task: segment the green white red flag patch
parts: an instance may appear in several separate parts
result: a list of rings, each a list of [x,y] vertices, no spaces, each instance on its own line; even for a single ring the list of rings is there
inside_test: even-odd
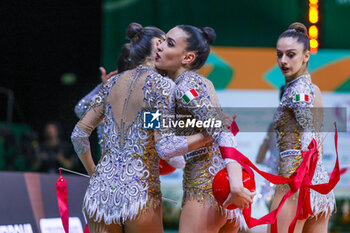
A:
[[[195,89],[190,89],[192,90],[187,91],[182,97],[185,102],[188,103],[195,98],[198,97],[198,94]]]
[[[309,95],[302,93],[298,94],[296,94],[295,98],[295,102],[309,102]]]

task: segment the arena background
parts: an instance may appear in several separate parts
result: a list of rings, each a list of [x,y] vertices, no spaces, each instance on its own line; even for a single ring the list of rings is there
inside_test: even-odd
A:
[[[0,170],[0,177],[5,180],[10,175],[27,177],[26,173],[16,173],[31,171],[31,162],[35,159],[23,149],[28,145],[34,147],[39,140],[44,124],[49,121],[59,121],[62,125],[64,138],[68,141],[70,134],[77,120],[72,109],[79,100],[100,82],[99,66],[103,66],[109,71],[116,69],[116,62],[122,45],[127,42],[125,38],[125,29],[130,22],[156,26],[166,31],[178,24],[191,24],[199,27],[210,26],[216,30],[217,37],[206,65],[200,72],[210,78],[217,89],[221,104],[225,107],[275,107],[278,103],[278,88],[285,82],[276,64],[275,45],[278,37],[292,22],[299,21],[310,27],[309,16],[309,0],[282,1],[274,0],[235,1],[157,0],[53,1],[35,1],[15,0],[0,4],[1,53],[0,110],[1,129],[0,140]],[[327,0],[318,2],[319,20],[316,24],[319,30],[319,50],[311,57],[309,68],[313,80],[323,92],[323,100],[326,106],[335,109],[335,118],[349,125],[350,114],[340,118],[336,113],[336,108],[346,108],[349,114],[350,99],[350,0]],[[33,217],[26,219],[21,209],[27,206],[32,208],[33,216],[47,218],[58,217],[57,204],[53,198],[42,200],[44,208],[41,214],[37,213],[29,203],[30,192],[23,187],[15,187],[23,184],[14,182],[5,182],[8,186],[3,186],[0,200],[6,204],[6,208],[0,208],[0,229],[10,229],[9,225],[31,223],[35,233],[39,223]],[[330,223],[330,232],[350,232],[349,182],[350,176],[348,172],[343,177],[336,190],[338,209]],[[254,160],[266,132],[241,132],[237,137],[240,150]],[[182,171],[178,171],[161,179],[164,195],[181,201],[181,183]],[[167,230],[176,232],[177,220],[181,205],[166,204],[164,206],[164,223]],[[339,134],[339,151],[342,167],[350,164],[349,158],[350,144],[349,126]],[[332,134],[326,138],[324,159],[328,172],[333,168],[335,156],[333,138]],[[267,211],[264,202],[258,201],[256,216],[260,216]],[[79,205],[71,205],[72,211],[85,226],[79,209]],[[95,135],[91,140],[94,154],[98,154],[97,140]],[[54,191],[42,181],[40,190],[49,189],[48,193],[54,196]],[[237,116],[238,125],[244,128],[244,117]],[[52,175],[40,174],[41,180],[50,180],[46,176],[53,180]],[[17,188],[24,191],[17,191],[22,194],[17,196],[12,195]],[[77,190],[71,199],[81,200],[75,195],[81,195]],[[8,102],[12,92],[14,97],[13,105]],[[12,215],[8,214],[7,209],[13,209]],[[258,228],[260,232],[265,228]]]

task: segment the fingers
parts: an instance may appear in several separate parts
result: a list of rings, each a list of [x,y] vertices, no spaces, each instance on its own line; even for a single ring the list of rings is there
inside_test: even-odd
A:
[[[241,202],[243,203],[242,204],[241,209],[248,208],[251,203],[249,201],[245,200]]]
[[[230,203],[229,202],[231,198],[231,193],[229,193],[228,197],[226,199],[223,203],[223,207],[226,208]]]
[[[223,207],[226,208],[231,204],[237,205],[236,206],[241,209],[248,208],[253,201],[253,199],[256,194],[256,192],[250,192],[248,189],[244,188],[242,190],[237,193],[237,195],[233,195],[232,193],[229,193],[228,197],[226,199],[223,203]]]
[[[250,198],[253,199],[256,194],[256,191],[252,192],[251,192],[248,190],[250,194]]]
[[[251,196],[253,199],[256,194],[256,191],[252,192],[251,193],[252,196]]]
[[[106,77],[106,70],[102,67],[98,68],[100,69],[101,75],[101,80],[104,84],[106,80],[107,80]]]
[[[228,115],[225,115],[225,119],[230,122],[234,121],[233,120],[232,116]]]
[[[251,203],[253,202],[254,197],[256,194],[255,190],[254,192],[250,192],[248,189],[244,188],[245,197],[248,202]]]
[[[249,205],[250,203],[246,201],[244,201],[242,200],[240,205],[237,207],[242,210],[245,208],[249,207]]]
[[[108,79],[109,79],[117,74],[118,74],[118,70],[113,71],[107,74],[106,75],[106,70],[102,67],[98,68],[100,69],[101,75],[101,79],[103,83],[106,83]]]
[[[225,127],[226,125],[226,128],[230,128],[231,124],[232,124],[233,120],[231,116],[225,114],[223,117],[223,122]]]
[[[240,208],[238,209],[242,210],[246,208],[249,208],[250,204],[246,204]]]
[[[103,67],[99,67],[99,69],[102,75],[103,76],[101,77],[106,76],[106,71]]]
[[[237,114],[236,114],[232,116],[232,118],[234,121],[237,117]]]
[[[118,72],[116,69],[115,71],[113,71],[109,73],[103,77],[102,78],[102,79],[104,83],[108,81],[109,79],[119,73]]]
[[[110,77],[111,77],[118,74],[118,70],[116,70],[111,72],[107,75]]]
[[[233,204],[239,208],[240,209],[246,208],[248,206],[249,208],[249,202],[243,198],[237,197],[238,198],[233,198],[231,194],[232,193],[230,193],[227,198],[224,202],[222,206],[225,208],[226,208],[230,205]]]
[[[254,195],[255,197],[256,192],[251,192],[247,189],[245,187],[243,192],[244,194],[244,198],[250,203],[254,202],[253,201]]]

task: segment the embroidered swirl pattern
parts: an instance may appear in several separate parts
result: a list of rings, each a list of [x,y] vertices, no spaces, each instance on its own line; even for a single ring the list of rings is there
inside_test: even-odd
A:
[[[84,199],[84,207],[89,217],[98,222],[102,220],[107,224],[116,223],[123,223],[127,220],[135,219],[147,209],[159,204],[161,198],[158,166],[159,158],[155,150],[154,134],[153,130],[143,129],[143,119],[142,114],[138,114],[131,125],[130,125],[122,135],[114,117],[111,105],[106,99],[119,76],[115,76],[108,81],[101,90],[94,100],[92,106],[104,103],[105,115],[105,120],[103,132],[104,141],[103,146],[104,153],[91,178]],[[147,108],[152,109],[156,108],[160,105],[166,105],[170,98],[171,90],[171,81],[154,72],[146,77],[145,84],[143,88],[144,98]],[[137,67],[136,73],[151,68],[141,67]]]

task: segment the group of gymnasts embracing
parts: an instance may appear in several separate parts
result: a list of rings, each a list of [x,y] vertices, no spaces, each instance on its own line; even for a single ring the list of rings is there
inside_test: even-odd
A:
[[[245,188],[242,181],[242,165],[234,159],[222,156],[220,148],[238,148],[235,137],[229,128],[234,118],[223,114],[212,82],[197,72],[205,63],[216,36],[214,29],[209,27],[199,28],[189,25],[179,25],[164,33],[161,29],[154,27],[144,27],[137,23],[131,23],[125,32],[130,42],[124,45],[118,61],[118,70],[107,74],[103,68],[102,82],[77,105],[76,110],[80,118],[73,131],[71,137],[75,150],[91,178],[83,202],[83,211],[87,219],[90,233],[116,233],[120,232],[135,233],[163,233],[162,212],[162,200],[159,175],[159,160],[163,159],[175,167],[184,167],[183,183],[184,194],[179,225],[179,233],[212,233],[236,232],[247,227],[242,211],[250,206],[256,193]],[[290,177],[303,161],[302,153],[307,152],[309,144],[313,140],[320,145],[322,138],[320,131],[323,119],[321,91],[313,82],[307,69],[310,56],[310,43],[305,25],[298,23],[294,23],[278,37],[276,49],[277,62],[285,78],[285,90],[273,120],[273,125],[276,132],[279,151],[278,175],[282,177]],[[328,220],[335,207],[335,200],[333,192],[324,195],[312,190],[308,193],[313,214],[296,222],[294,232],[327,232]],[[144,112],[154,112],[154,118],[174,115],[190,116],[201,121],[217,119],[224,123],[219,126],[178,128],[166,127],[149,128],[144,126]],[[288,227],[296,215],[298,203],[298,191],[286,200],[277,217],[276,230],[280,233],[288,232]],[[230,191],[222,206],[218,204],[213,195],[212,187],[213,177],[225,167],[227,171]],[[101,143],[102,156],[97,165],[93,161],[88,137],[96,127],[101,127],[98,131]],[[317,165],[312,180],[313,184],[328,183],[329,177],[322,162],[322,146],[318,151]],[[277,208],[283,197],[290,189],[288,184],[276,185],[271,211]],[[232,204],[239,208],[233,209],[224,208]]]

